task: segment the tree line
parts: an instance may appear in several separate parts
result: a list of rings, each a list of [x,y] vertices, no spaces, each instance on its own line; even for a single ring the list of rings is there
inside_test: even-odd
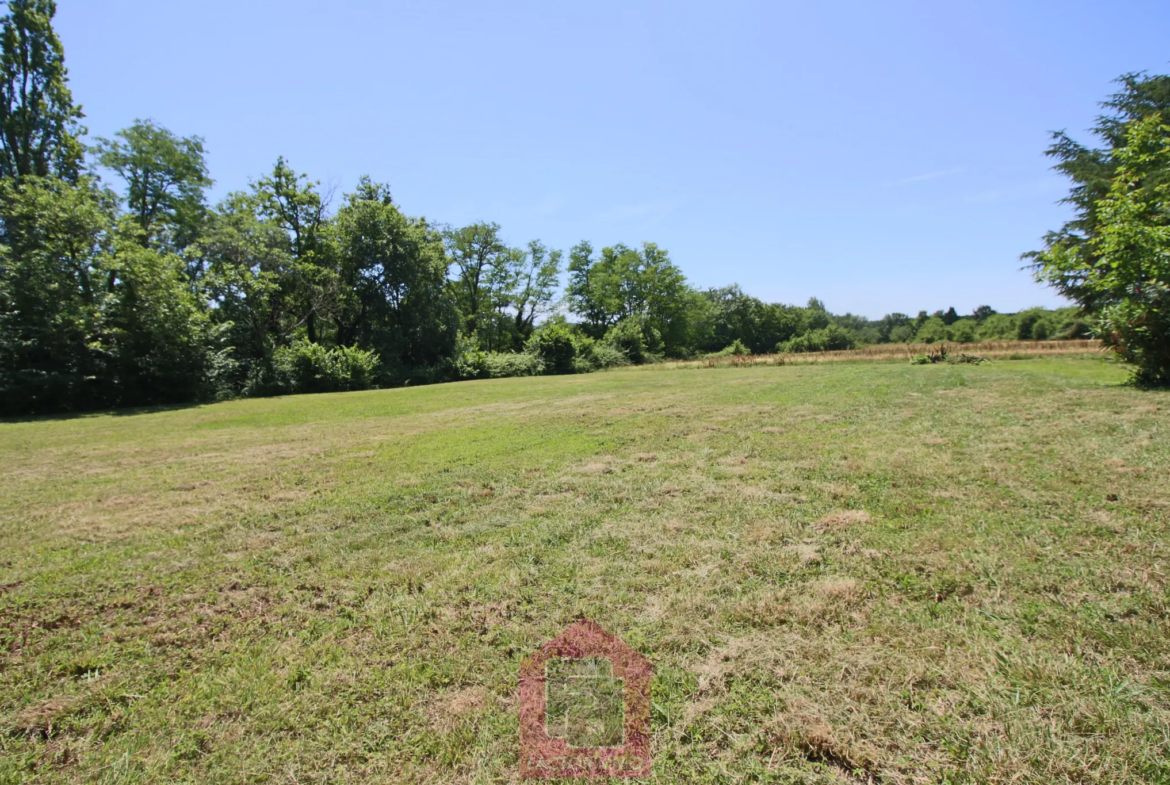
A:
[[[201,137],[182,137],[150,120],[139,120],[111,137],[87,140],[82,115],[69,90],[63,50],[52,26],[53,0],[10,0],[0,28],[0,411],[11,415],[404,385],[473,378],[589,371],[616,365],[714,353],[834,350],[868,343],[1088,336],[1093,324],[1077,309],[998,314],[986,305],[963,317],[952,309],[871,319],[833,314],[815,297],[804,306],[765,303],[734,286],[702,290],[692,286],[664,248],[652,243],[596,247],[585,240],[564,253],[537,240],[511,246],[495,222],[453,227],[407,215],[387,186],[364,177],[338,199],[280,157],[269,172],[211,206],[206,195],[212,184]]]

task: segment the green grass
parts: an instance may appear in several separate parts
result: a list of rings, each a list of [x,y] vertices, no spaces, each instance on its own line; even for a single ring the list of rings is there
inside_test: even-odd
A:
[[[1170,782],[1170,395],[1125,388],[1121,370],[1096,360],[1050,359],[955,367],[874,364],[730,368],[496,380],[412,389],[246,401],[170,410],[0,424],[0,781],[156,782],[516,782],[519,661],[582,615],[619,635],[653,661],[654,782]]]

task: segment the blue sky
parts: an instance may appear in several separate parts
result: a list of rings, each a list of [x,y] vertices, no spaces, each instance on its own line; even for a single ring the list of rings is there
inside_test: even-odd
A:
[[[1050,130],[1068,128],[1082,137],[1121,72],[1170,69],[1170,3],[1162,2],[734,2],[381,2],[377,0],[203,0],[192,4],[143,0],[60,0],[57,20],[74,91],[92,135],[109,135],[140,117],[151,117],[182,135],[199,134],[206,140],[216,199],[262,175],[281,154],[297,169],[343,193],[364,173],[389,184],[405,212],[452,224],[496,220],[512,245],[536,238],[566,250],[583,237],[599,245],[653,241],[665,247],[695,286],[737,283],[764,300],[801,303],[817,295],[834,311],[867,315],[988,304],[1003,312],[1060,301],[1021,270],[1018,257],[1065,218],[1064,185],[1043,155]]]

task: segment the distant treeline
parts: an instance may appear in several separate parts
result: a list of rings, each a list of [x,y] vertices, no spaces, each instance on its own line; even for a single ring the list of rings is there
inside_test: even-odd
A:
[[[211,207],[204,196],[211,183],[200,137],[180,137],[148,119],[86,146],[81,111],[72,101],[50,0],[10,0],[3,18],[0,59],[0,412],[11,415],[412,384],[471,378],[589,371],[615,365],[722,352],[814,351],[885,342],[1083,337],[1090,329],[1071,309],[1000,314],[985,306],[964,317],[953,310],[870,319],[832,314],[815,298],[804,307],[767,304],[732,287],[700,291],[689,285],[666,251],[650,242],[637,247],[577,245],[566,255],[535,240],[513,248],[493,222],[454,228],[404,214],[386,186],[364,178],[334,204],[320,188],[280,158],[269,173]],[[101,179],[112,174],[123,187],[117,193]]]

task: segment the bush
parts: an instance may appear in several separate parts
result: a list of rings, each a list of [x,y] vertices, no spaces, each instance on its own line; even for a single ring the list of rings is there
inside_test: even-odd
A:
[[[950,329],[950,340],[962,343],[970,343],[977,341],[977,332],[976,323],[970,319],[961,319],[952,325]]]
[[[483,365],[484,375],[488,378],[520,377],[541,375],[544,371],[544,364],[536,355],[528,353],[502,353],[494,352],[483,354]]]
[[[1007,314],[991,314],[980,324],[978,335],[980,340],[1006,340],[1015,338],[1017,334],[1017,326],[1015,317]]]
[[[574,362],[577,356],[578,340],[570,326],[558,322],[545,325],[533,333],[525,345],[525,351],[539,359],[542,363],[546,373],[559,374],[575,373],[576,368]]]
[[[318,344],[298,339],[291,346],[278,348],[274,354],[273,365],[276,393],[320,393],[368,389],[372,386],[374,374],[379,364],[379,357],[375,352],[362,350],[355,347],[339,347],[328,349]]]
[[[855,347],[855,339],[851,333],[838,325],[832,324],[826,327],[808,332],[777,345],[777,351],[782,353],[789,352],[794,353],[847,350]]]
[[[914,337],[914,327],[909,324],[904,324],[893,328],[889,334],[889,343],[910,343]]]
[[[630,365],[631,360],[621,348],[605,341],[600,341],[593,344],[591,348],[591,358],[598,369]]]
[[[1116,352],[1121,361],[1134,367],[1134,380],[1138,385],[1153,387],[1170,387],[1170,287],[1152,282],[1147,284],[1140,300],[1135,298],[1108,306],[1102,310],[1098,329],[1101,340]]]
[[[930,317],[918,329],[915,337],[918,342],[930,344],[931,343],[948,340],[948,328],[941,318],[935,317]]]
[[[663,351],[662,337],[656,328],[641,317],[628,317],[610,328],[605,335],[603,341],[622,352],[629,362],[640,364],[654,361]]]
[[[455,349],[451,361],[455,378],[463,380],[481,378],[490,375],[486,363],[486,353],[481,350],[478,341],[474,335],[469,336],[461,332],[456,337]]]
[[[1033,308],[1018,314],[1016,321],[1016,338],[1019,340],[1031,340],[1035,339],[1042,340],[1035,335],[1035,329],[1040,322],[1044,315],[1044,310],[1037,308]],[[1042,327],[1041,332],[1046,338],[1047,334],[1046,329]]]
[[[747,346],[740,339],[735,339],[732,343],[718,352],[713,353],[706,355],[709,357],[739,356],[745,356],[753,354]]]

